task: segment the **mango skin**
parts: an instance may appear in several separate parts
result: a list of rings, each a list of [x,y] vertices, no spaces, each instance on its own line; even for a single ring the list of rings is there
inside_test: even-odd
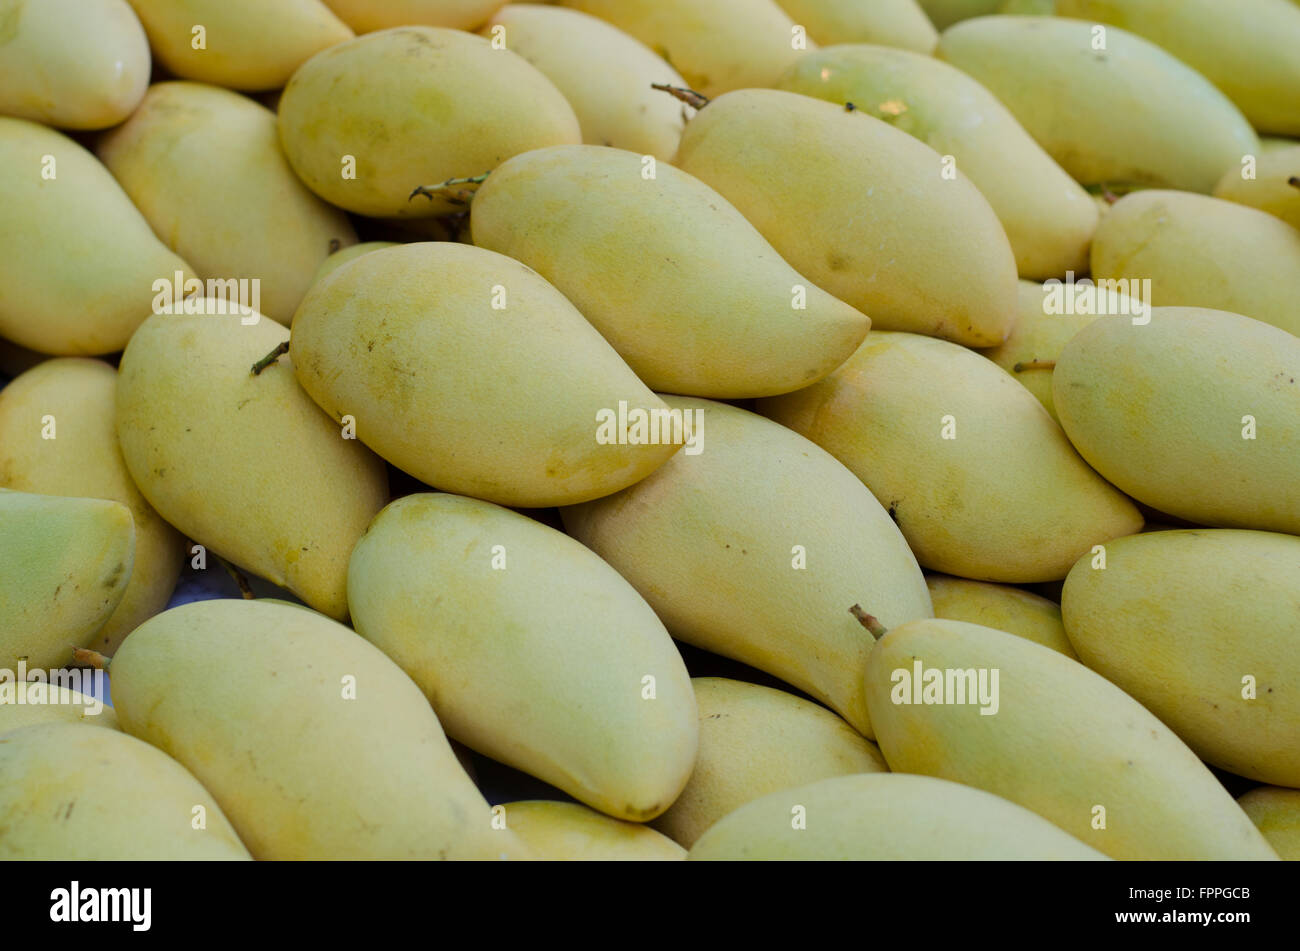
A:
[[[296,316],[290,349],[299,381],[310,396],[332,417],[354,416],[357,438],[398,467],[433,487],[512,506],[541,507],[578,502],[614,492],[646,476],[681,447],[677,444],[637,445],[597,444],[597,412],[626,400],[629,407],[660,408],[664,406],[559,292],[526,266],[502,255],[454,242],[424,242],[372,252],[344,265],[310,290]],[[494,310],[495,288],[502,288],[506,307]]]
[[[986,198],[1002,224],[1014,252],[1019,276],[1041,279],[1064,276],[1067,271],[1086,271],[1089,245],[1099,219],[1099,211],[1089,195],[1024,130],[1008,109],[980,84],[953,67],[930,56],[883,46],[839,45],[804,55],[778,82],[777,88],[841,104],[852,102],[856,108],[919,139],[941,155],[950,155]]]
[[[1294,689],[1300,677],[1300,538],[1278,533],[1210,529],[1157,532],[1117,540],[1107,545],[1105,570],[1095,570],[1086,556],[1067,576],[1061,603],[1067,632],[1082,662],[1133,696],[1176,732],[1201,758],[1232,773],[1276,785],[1300,787],[1300,701]],[[1255,677],[1256,697],[1244,698],[1243,677]]]
[[[297,68],[317,52],[352,38],[353,32],[318,0],[278,0],[273,4],[262,0],[129,0],[144,26],[156,58],[173,76],[245,91],[261,91],[282,88]],[[205,48],[195,50],[193,28],[197,23],[206,27]]]
[[[382,650],[422,688],[449,735],[485,755],[532,774],[617,819],[643,821],[658,815],[676,798],[690,775],[698,743],[695,701],[686,667],[662,623],[637,592],[595,554],[563,533],[497,505],[461,496],[423,493],[403,497],[384,508],[353,550],[348,579],[349,602],[355,630]],[[655,699],[644,697],[644,677],[654,677]]]
[[[175,588],[186,552],[184,538],[149,505],[134,483],[123,459],[115,426],[117,371],[103,361],[80,358],[56,358],[37,365],[0,390],[0,487],[52,495],[110,499],[129,507],[135,532],[135,556],[129,580],[115,611],[91,639],[79,645],[111,656],[124,637],[145,620],[164,609]],[[42,439],[44,416],[55,416],[55,439]]]
[[[599,17],[641,41],[678,71],[690,88],[710,98],[735,89],[769,86],[802,51],[794,48],[795,24],[773,0],[561,0],[561,5]],[[807,49],[815,48],[815,42],[804,40]]]
[[[125,0],[0,0],[0,113],[67,129],[99,129],[117,124],[129,116],[144,95],[149,81],[151,62],[149,46],[142,26]]]
[[[334,252],[322,261],[310,285],[318,283],[341,266],[362,255],[370,252],[398,246],[399,242],[385,241],[373,241],[359,243]]]
[[[1300,229],[1300,183],[1300,145],[1291,144],[1284,147],[1265,150],[1261,142],[1261,152],[1257,159],[1254,179],[1243,179],[1241,168],[1230,169],[1214,188],[1214,197],[1255,208],[1273,215],[1294,228]]]
[[[819,705],[780,690],[724,678],[695,678],[692,682],[699,707],[700,749],[690,780],[670,809],[652,823],[657,829],[689,849],[709,827],[744,804],[769,793],[800,786],[832,776],[888,771],[879,750],[840,718]]]
[[[187,770],[152,746],[117,730],[88,730],[74,723],[45,723],[0,734],[0,771],[6,778],[0,789],[0,860],[113,861],[156,860],[228,861],[251,858],[216,801]],[[205,829],[194,828],[196,806],[204,809]]]
[[[320,53],[298,70],[285,88],[278,111],[281,142],[294,172],[316,195],[345,210],[368,216],[407,218],[434,217],[464,210],[464,200],[447,191],[412,196],[414,188],[489,172],[508,157],[535,148],[581,142],[581,131],[572,107],[541,72],[510,50],[495,50],[482,37],[437,27],[402,27],[368,34]],[[355,176],[345,179],[347,156],[355,158]]]
[[[1087,466],[1037,399],[992,362],[956,344],[912,334],[872,332],[854,355],[825,380],[791,394],[758,402],[757,410],[815,442],[854,472],[890,512],[922,567],[976,580],[1020,583],[1059,580],[1092,545],[1139,531],[1144,520],[1134,505]],[[945,421],[951,419],[953,438],[944,438]]]
[[[358,34],[411,24],[437,26],[465,30],[477,29],[503,4],[503,0],[386,0],[382,3],[376,3],[372,0],[322,0],[326,5]]]
[[[1215,0],[1056,0],[1056,15],[1122,27],[1155,43],[1208,78],[1234,102],[1258,131],[1286,135],[1300,135],[1300,100],[1295,92],[1300,85],[1300,9],[1284,0],[1235,0],[1231,5]]]
[[[1074,660],[1016,635],[956,620],[921,620],[893,628],[876,644],[866,667],[867,697],[882,752],[894,772],[917,773],[952,780],[1000,795],[1031,810],[1111,858],[1141,860],[1276,859],[1275,853],[1208,769],[1167,727],[1119,688]],[[891,682],[895,669],[913,673],[915,662],[927,669],[960,670],[987,668],[999,670],[999,706],[995,715],[982,715],[978,704],[894,704],[890,694],[905,685]],[[1105,829],[1093,829],[1095,806],[1105,807]]]
[[[1084,459],[1106,479],[1139,502],[1199,525],[1300,533],[1300,489],[1296,454],[1300,433],[1300,339],[1267,324],[1236,314],[1199,308],[1156,307],[1147,326],[1135,326],[1126,319],[1096,321],[1075,336],[1060,353],[1054,373],[1054,399],[1063,428]],[[1255,439],[1243,438],[1251,423],[1243,418],[1253,417]]]
[[[654,83],[685,87],[687,82],[667,63],[638,40],[606,22],[577,10],[514,2],[499,9],[481,32],[489,40],[500,34],[506,48],[513,50],[545,74],[573,107],[582,129],[583,143],[629,150],[667,162],[674,157],[689,108],[674,98],[650,87]]]
[[[216,301],[202,301],[206,314],[154,314],[136,333],[121,360],[117,393],[116,429],[127,468],[144,497],[173,526],[222,557],[294,593],[316,609],[338,620],[347,617],[346,576],[350,549],[389,498],[384,463],[356,440],[349,440],[297,385],[291,360],[282,359],[254,377],[250,367],[289,337],[288,329],[253,312],[256,323],[246,326],[240,314],[219,315]]]
[[[941,31],[961,20],[990,15],[996,13],[1005,0],[918,0],[919,4],[937,29]]]
[[[1105,27],[1106,50],[1093,50],[1093,23],[1054,17],[988,16],[957,24],[942,33],[935,55],[972,76],[1000,99],[1041,146],[1082,185],[1130,183],[1208,193],[1227,168],[1258,149],[1257,135],[1235,105],[1199,73],[1150,42],[1117,27]]]
[[[977,789],[924,776],[880,773],[835,777],[770,794],[737,809],[707,830],[690,851],[688,860],[898,860],[1037,860],[1102,861],[1105,857],[1021,806]],[[794,829],[792,819],[795,806],[805,809],[806,828]]]
[[[356,235],[346,215],[315,197],[294,175],[280,148],[275,114],[244,97],[221,88],[190,82],[165,82],[151,86],[140,107],[127,122],[100,140],[97,153],[150,223],[157,235],[208,279],[258,279],[261,312],[287,326],[321,262],[335,249],[356,243]]]
[[[1065,630],[1060,605],[1043,597],[1014,587],[927,573],[927,583],[936,618],[963,621],[1012,633],[1059,652],[1072,659],[1078,659]]]
[[[738,209],[799,273],[872,318],[874,328],[930,334],[971,346],[992,346],[1005,339],[1016,316],[1016,263],[1006,234],[987,200],[959,170],[951,181],[941,177],[943,158],[922,142],[880,120],[819,100],[779,90],[749,89],[718,97],[688,123],[674,164],[717,190]]]
[[[28,669],[57,669],[71,663],[73,649],[89,643],[119,605],[132,573],[136,534],[128,507],[110,500],[43,495],[0,489],[0,667],[16,672],[19,660],[25,660]]]
[[[873,603],[890,624],[933,615],[923,576],[897,527],[860,481],[832,457],[791,430],[727,404],[682,397],[664,397],[671,407],[703,411],[703,452],[677,455],[643,481],[617,494],[560,510],[566,531],[605,559],[644,596],[675,638],[759,668],[790,683],[832,708],[868,739],[872,735],[861,687],[861,669],[871,648],[870,638],[848,611],[854,603]]]
[[[1294,335],[1300,335],[1300,311],[1294,304],[1300,293],[1300,232],[1265,212],[1215,198],[1165,190],[1151,190],[1129,194],[1116,203],[1098,228],[1091,254],[1093,276],[1099,279],[1151,280],[1151,302],[1160,307],[1203,307],[1230,311],[1274,325]]]
[[[35,122],[0,117],[0,252],[0,334],[22,346],[51,355],[98,355],[120,351],[151,309],[156,279],[174,280],[179,270],[184,281],[195,277],[189,265],[160,242],[120,186],[94,156],[72,140]]]
[[[667,837],[644,825],[614,819],[580,804],[555,801],[535,800],[508,803],[504,806],[507,824],[541,859],[573,861],[678,861],[686,859],[686,850]]]
[[[112,662],[112,690],[122,729],[155,745],[184,765],[211,791],[255,858],[296,860],[403,859],[527,857],[527,851],[508,830],[492,830],[488,806],[459,765],[433,712],[415,684],[376,648],[341,625],[303,608],[234,599],[198,602],[171,609],[145,623],[128,638]]]
[[[17,685],[11,681],[0,680],[0,734],[33,725],[53,722],[92,725],[115,730],[120,729],[113,707],[102,705],[98,713],[90,713],[93,700],[78,691],[56,684],[30,681]],[[19,690],[23,695],[23,703],[18,701]]]
[[[782,9],[797,23],[805,27],[810,37],[818,44],[870,43],[909,50],[928,55],[934,50],[938,37],[937,30],[914,0],[875,0],[867,5],[855,0],[776,0]]]
[[[1238,803],[1283,860],[1300,861],[1300,790],[1274,787],[1259,787],[1238,798]]]
[[[479,190],[470,213],[474,244],[518,259],[555,284],[653,390],[723,399],[772,395],[803,387],[825,376],[852,354],[872,324],[866,316],[820,289],[788,265],[742,215],[711,187],[671,166],[658,167],[653,181],[642,177],[642,157],[631,152],[592,146],[569,146],[534,151],[505,161]],[[794,288],[803,288],[803,309],[794,309]]]

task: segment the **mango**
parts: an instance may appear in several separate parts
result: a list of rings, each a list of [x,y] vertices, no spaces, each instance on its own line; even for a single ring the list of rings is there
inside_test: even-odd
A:
[[[411,24],[438,26],[464,30],[477,29],[503,4],[503,0],[386,0],[382,3],[376,3],[372,0],[322,0],[326,5],[358,34]]]
[[[1057,651],[1073,659],[1078,659],[1063,625],[1061,607],[1056,603],[1033,593],[1010,586],[980,582],[942,575],[928,574],[926,579],[936,618],[964,621],[1012,633]]]
[[[331,253],[319,266],[311,283],[313,285],[319,282],[343,265],[358,257],[371,251],[397,246],[398,242],[386,241],[371,241],[356,244]]]
[[[1227,168],[1258,148],[1256,133],[1235,105],[1200,73],[1152,43],[1122,29],[1064,18],[1029,16],[986,16],[956,24],[941,35],[935,55],[972,76],[1002,101],[1031,136],[1080,184],[1134,184],[1208,193]]]
[[[151,61],[147,38],[141,24],[125,0],[0,0],[0,113],[67,129],[99,129],[117,124],[129,116],[144,95],[149,81]]]
[[[661,833],[641,824],[617,820],[576,803],[535,800],[508,803],[504,806],[507,824],[540,858],[548,860],[613,861],[672,861],[686,859],[686,850]]]
[[[835,777],[769,794],[734,811],[705,832],[687,855],[690,860],[890,860],[900,861],[1007,860],[1059,861],[1104,860],[1103,856],[1031,812],[997,796],[954,783],[922,776],[881,773]]]
[[[877,643],[866,665],[867,698],[882,753],[892,770],[952,780],[1002,796],[1034,812],[1111,858],[1139,860],[1217,860],[1276,859],[1275,853],[1207,767],[1169,728],[1122,690],[1078,662],[1024,638],[990,628],[953,620],[918,620],[889,630]]]
[[[1238,803],[1283,860],[1300,861],[1300,790],[1274,787],[1259,787],[1238,798]]]
[[[255,858],[299,860],[403,859],[527,857],[528,852],[508,829],[493,829],[488,805],[459,766],[435,715],[417,686],[379,650],[343,626],[303,608],[234,599],[204,601],[176,607],[148,621],[128,638],[112,662],[112,689],[121,728],[175,758],[209,789]]]
[[[918,0],[919,4],[937,29],[942,30],[961,20],[985,16],[996,13],[1005,0]]]
[[[923,143],[883,121],[805,96],[777,90],[749,89],[718,97],[688,123],[674,164],[717,190],[732,203],[794,268],[828,292],[870,316],[876,328],[931,334],[971,346],[992,346],[1005,340],[1016,315],[1016,263],[1005,233],[989,203],[959,169],[945,178],[943,157]]]
[[[865,737],[873,735],[862,692],[861,671],[872,642],[847,612],[848,604],[871,601],[893,622],[933,616],[923,576],[901,533],[864,485],[830,455],[792,431],[739,408],[698,398],[664,397],[672,409],[691,410],[697,425],[695,453],[681,452],[648,477],[622,492],[561,510],[566,531],[606,560],[644,596],[675,638],[754,666],[795,686],[837,712]]]
[[[155,281],[191,280],[194,276],[188,264],[159,241],[126,194],[94,156],[72,140],[39,124],[0,116],[0,260],[0,334],[21,346],[52,355],[108,354],[122,349],[135,329],[150,313]]]
[[[72,650],[89,643],[120,603],[132,572],[136,536],[129,508],[110,500],[43,495],[0,489],[0,667],[15,672],[21,659],[29,670],[62,668],[72,660]]]
[[[819,705],[781,690],[724,678],[710,677],[692,679],[699,710],[700,748],[690,780],[670,809],[652,823],[656,828],[689,849],[708,828],[744,804],[779,790],[797,787],[833,776],[888,771],[880,751],[839,717]]]
[[[1296,229],[1300,229],[1300,145],[1289,145],[1284,148],[1264,150],[1261,142],[1261,152],[1250,172],[1253,177],[1245,178],[1245,168],[1230,169],[1213,189],[1214,197],[1244,205],[1269,213]]]
[[[1097,320],[1073,337],[1059,356],[1053,379],[1054,399],[1063,429],[1084,459],[1106,479],[1137,500],[1160,511],[1200,525],[1300,533],[1300,488],[1296,452],[1300,437],[1300,339],[1268,324],[1228,312],[1188,308],[1154,308],[1149,325],[1135,325],[1127,320]]]
[[[295,318],[290,350],[301,386],[334,418],[352,417],[358,439],[398,467],[433,487],[507,505],[540,507],[577,502],[611,493],[645,477],[681,447],[680,443],[634,444],[598,440],[601,412],[617,414],[623,405],[646,413],[666,408],[561,294],[532,270],[503,255],[458,243],[426,242],[371,252],[341,268],[310,290]]]
[[[29,681],[18,683],[7,677],[16,676],[16,672],[0,673],[0,734],[32,725],[53,722],[80,723],[116,730],[120,728],[114,710],[92,697],[60,684],[43,681]],[[73,677],[75,672],[67,672],[66,676]]]
[[[288,338],[288,329],[257,314],[222,313],[223,302],[205,300],[193,305],[203,313],[154,314],[135,334],[121,360],[117,391],[116,428],[126,466],[143,496],[168,522],[214,553],[294,593],[321,612],[340,619],[346,617],[346,573],[350,549],[388,499],[386,471],[383,462],[333,424],[296,383],[292,361],[282,361],[253,376],[252,365]]]
[[[1143,520],[1135,506],[1086,465],[1058,426],[1031,393],[990,361],[954,343],[912,334],[874,332],[842,367],[816,385],[757,403],[759,411],[815,442],[854,472],[888,510],[922,567],[975,580],[1021,583],[1059,580],[1093,545],[1140,530]]]
[[[368,34],[317,54],[297,71],[284,90],[278,111],[281,142],[294,172],[315,194],[348,211],[375,217],[430,217],[464,211],[465,199],[455,190],[415,195],[416,187],[437,185],[451,179],[481,176],[510,156],[536,148],[582,142],[578,119],[566,99],[540,71],[509,49],[495,49],[483,38],[455,30],[412,25]]]
[[[821,379],[850,356],[869,329],[871,320],[798,274],[724,197],[693,177],[665,164],[647,181],[641,155],[593,146],[568,146],[534,151],[508,160],[489,177],[474,199],[470,221],[475,245],[518,259],[553,283],[586,317],[646,384],[655,390],[719,398],[742,398],[785,393]]]
[[[818,44],[868,43],[905,49],[928,55],[934,50],[938,37],[935,27],[914,0],[877,0],[866,4],[853,0],[776,0],[782,9],[797,23],[805,27],[810,37]]]
[[[1089,195],[1026,133],[1010,112],[989,91],[957,69],[927,55],[880,46],[844,45],[819,50],[802,57],[779,81],[777,88],[856,108],[919,139],[941,155],[950,155],[986,198],[1005,229],[1020,276],[1045,279],[1087,269],[1088,249],[1100,212]]]

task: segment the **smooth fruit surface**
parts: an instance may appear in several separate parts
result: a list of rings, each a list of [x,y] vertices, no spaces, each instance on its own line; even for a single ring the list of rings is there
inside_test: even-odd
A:
[[[935,574],[927,574],[927,582],[936,618],[963,621],[1012,633],[1076,659],[1075,651],[1068,638],[1062,619],[1061,607],[1057,603],[1019,588]]]
[[[686,859],[686,850],[667,837],[644,825],[614,819],[576,803],[536,800],[507,803],[504,808],[508,827],[544,861],[677,861]]]

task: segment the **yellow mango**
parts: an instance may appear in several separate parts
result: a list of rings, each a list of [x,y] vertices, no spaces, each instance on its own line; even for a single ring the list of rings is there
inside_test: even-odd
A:
[[[202,279],[258,281],[255,309],[287,326],[318,268],[331,251],[355,243],[357,237],[346,215],[317,198],[294,175],[280,148],[275,114],[241,95],[220,88],[187,82],[165,82],[152,86],[140,107],[127,122],[101,139],[96,152],[149,222],[156,234],[194,266]]]
[[[937,29],[942,30],[961,20],[984,16],[997,13],[1005,0],[918,0],[919,4]]]
[[[699,709],[700,748],[690,780],[671,808],[653,823],[656,828],[689,849],[710,826],[746,803],[770,793],[801,786],[833,776],[888,771],[877,748],[836,715],[817,704],[781,690],[724,678],[709,677],[692,680]]]
[[[285,85],[294,71],[314,54],[354,37],[352,31],[318,0],[129,0],[143,24],[156,58],[176,77],[247,91],[275,90]]]
[[[112,690],[122,729],[156,746],[188,768],[209,789],[255,858],[300,860],[405,859],[527,857],[527,851],[509,830],[492,828],[489,807],[460,767],[435,715],[416,685],[377,649],[345,627],[303,608],[234,599],[204,601],[176,607],[146,622],[128,638],[112,662]]]
[[[151,62],[146,33],[126,0],[0,0],[0,113],[69,129],[99,129],[117,124],[128,117],[141,100],[149,81]]]
[[[1090,470],[1034,396],[991,361],[956,344],[912,334],[873,332],[845,364],[819,383],[787,395],[758,402],[759,411],[817,443],[855,473],[889,511],[922,567],[977,580],[1020,583],[1059,580],[1092,545],[1139,531],[1144,519],[1132,503]]]
[[[534,151],[508,160],[489,177],[474,199],[471,221],[474,244],[522,261],[555,285],[601,333],[648,386],[659,391],[719,398],[741,398],[789,392],[822,378],[851,355],[871,325],[867,317],[818,288],[788,265],[734,206],[707,185],[671,166],[656,167],[654,179],[644,178],[642,156],[627,151],[590,146],[569,146]]]
[[[332,253],[321,263],[311,283],[313,285],[319,282],[343,265],[358,257],[369,252],[397,246],[398,242],[384,241],[371,241],[352,245]]]
[[[582,142],[575,112],[554,85],[535,67],[510,50],[495,49],[482,37],[449,29],[413,26],[371,33],[318,54],[296,72],[284,91],[279,108],[279,131],[284,150],[296,174],[314,193],[345,210],[376,217],[430,217],[464,211],[465,200],[454,190],[414,195],[415,188],[483,174],[513,155],[536,148]]]
[[[927,583],[936,618],[964,621],[1012,633],[1057,651],[1073,659],[1078,659],[1066,634],[1060,606],[1044,597],[1013,587],[946,576],[927,574]]]
[[[1089,245],[1100,215],[1091,197],[1026,133],[1013,116],[989,91],[959,70],[929,56],[883,46],[845,45],[823,49],[803,56],[778,82],[777,88],[841,104],[848,104],[921,140],[941,155],[950,155],[988,201],[1006,231],[1020,276],[1045,279],[1087,269]]]
[[[688,855],[689,860],[890,860],[900,861],[993,860],[1102,860],[1106,858],[1028,810],[999,797],[961,784],[920,776],[883,773],[835,777],[770,794],[745,805],[719,821],[699,839]],[[806,825],[795,826],[799,816]]]
[[[831,456],[792,431],[739,408],[696,398],[664,397],[671,408],[693,411],[698,441],[694,453],[683,451],[630,489],[561,511],[566,530],[612,565],[644,596],[675,638],[753,666],[782,679],[831,707],[869,739],[872,732],[862,692],[861,670],[872,643],[846,610],[849,604],[871,601],[893,622],[933,616],[924,579],[898,528],[858,479]]]
[[[934,50],[938,36],[934,26],[915,0],[875,0],[867,4],[858,0],[776,0],[782,9],[797,23],[805,27],[810,37],[818,44],[868,43],[911,50],[928,55]]]
[[[750,89],[718,97],[688,123],[674,164],[717,190],[754,224],[757,229],[792,266],[823,289],[869,315],[877,329],[931,334],[971,346],[990,346],[1005,340],[1016,315],[1016,263],[1005,232],[988,202],[960,170],[945,178],[943,157],[923,143],[883,121],[819,100],[785,91]]]
[[[1078,662],[1024,638],[987,627],[951,620],[918,620],[887,631],[877,643],[866,665],[867,697],[880,748],[892,770],[952,780],[1002,796],[1034,812],[1111,858],[1145,860],[1219,860],[1276,859],[1275,853],[1207,767],[1162,722],[1117,687]]]
[[[291,361],[282,360],[253,376],[251,366],[288,338],[288,329],[259,315],[222,314],[220,301],[204,300],[195,305],[207,312],[154,315],[137,331],[122,358],[118,379],[116,427],[127,468],[142,494],[168,522],[215,553],[277,585],[288,588],[317,610],[336,618],[346,618],[346,571],[352,546],[388,499],[386,471],[382,462],[354,439],[347,439],[296,383]]]
[[[193,279],[189,265],[161,243],[118,184],[94,156],[72,140],[39,124],[0,116],[0,272],[0,334],[23,347],[55,355],[108,354],[122,349],[134,330],[149,314],[157,280]]]
[[[1274,787],[1259,787],[1238,798],[1238,803],[1283,860],[1300,861],[1300,790]]]
[[[615,819],[576,803],[537,800],[507,803],[504,807],[507,825],[543,860],[624,861],[672,861],[686,859],[686,850],[669,838],[644,825]]]
[[[93,638],[77,645],[111,655],[125,636],[146,619],[163,610],[173,592],[185,557],[184,538],[147,503],[128,471],[120,449],[115,424],[117,372],[103,361],[80,358],[56,358],[39,364],[0,390],[0,486],[40,494],[109,499],[129,507],[135,531],[134,561],[130,578],[115,610]]]
[[[359,34],[406,25],[417,24],[472,30],[478,28],[503,4],[504,0],[383,0],[382,4],[371,0],[322,0],[333,12]]]
[[[1148,325],[1134,325],[1128,320],[1097,320],[1073,337],[1058,357],[1053,382],[1055,402],[1063,429],[1085,460],[1109,481],[1135,499],[1162,512],[1199,524],[1300,534],[1300,464],[1300,339],[1265,323],[1229,312],[1189,308],[1155,308]]]
[[[60,684],[43,681],[28,681],[19,683],[8,679],[11,674],[16,677],[16,672],[0,671],[0,734],[32,725],[53,722],[77,723],[100,726],[109,729],[120,729],[114,710],[95,698]],[[61,675],[69,678],[82,676],[82,671],[69,671]]]
[[[78,861],[247,860],[251,857],[215,800],[183,766],[148,744],[117,730],[87,730],[73,723],[45,723],[0,735],[0,772],[6,779],[0,786],[0,860]]]
[[[1292,144],[1283,148],[1264,150],[1261,146],[1261,153],[1250,171],[1253,177],[1245,178],[1245,167],[1230,169],[1215,187],[1213,194],[1218,198],[1255,208],[1273,215],[1294,228],[1300,229],[1300,144]]]
[[[433,487],[508,505],[540,507],[577,502],[609,494],[645,477],[680,448],[680,444],[620,444],[599,442],[600,412],[617,413],[621,404],[646,412],[665,407],[559,292],[529,268],[503,255],[458,243],[424,242],[371,252],[335,272],[310,290],[296,316],[290,351],[302,387],[334,418],[353,417],[357,438],[393,464]]]
[[[1120,28],[1063,18],[1030,16],[987,16],[962,22],[942,33],[935,55],[972,76],[1000,99],[1035,140],[1080,184],[1127,183],[1209,192],[1225,170],[1259,147],[1255,132],[1235,105],[1198,72],[1154,44]]]

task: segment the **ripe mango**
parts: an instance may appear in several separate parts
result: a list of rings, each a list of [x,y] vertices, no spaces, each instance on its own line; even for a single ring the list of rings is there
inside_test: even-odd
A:
[[[543,860],[624,861],[672,861],[686,859],[686,850],[661,833],[641,824],[617,820],[577,803],[537,800],[507,803],[504,807],[508,827]]]
[[[1048,599],[1016,587],[974,581],[942,575],[927,574],[926,579],[936,618],[964,621],[1012,633],[1057,651],[1075,660],[1077,656],[1067,636],[1062,619],[1061,606]]]

